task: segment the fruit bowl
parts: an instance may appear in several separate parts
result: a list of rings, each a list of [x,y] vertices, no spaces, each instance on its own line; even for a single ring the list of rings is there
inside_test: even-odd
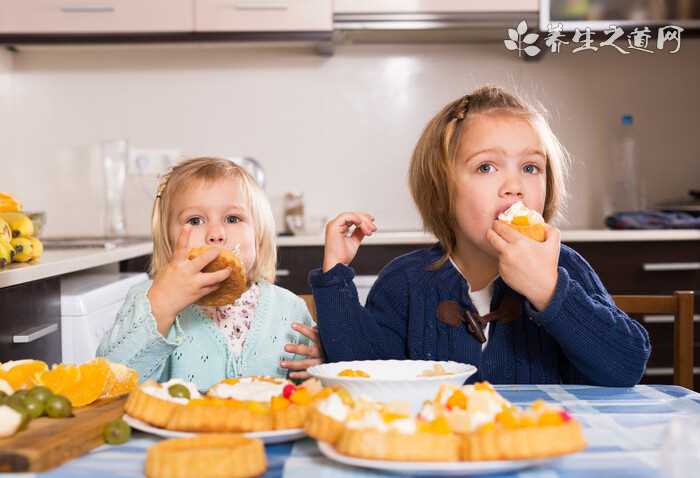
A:
[[[417,412],[424,401],[433,399],[441,384],[447,383],[459,386],[478,370],[474,365],[448,361],[392,360],[372,360],[368,361],[350,361],[321,364],[309,368],[308,372],[322,382],[324,386],[342,386],[355,396],[364,396],[372,400],[385,402],[394,401],[406,401],[410,403],[413,410]],[[341,376],[340,373],[348,374],[361,371],[369,376]],[[436,371],[445,373],[435,375]]]

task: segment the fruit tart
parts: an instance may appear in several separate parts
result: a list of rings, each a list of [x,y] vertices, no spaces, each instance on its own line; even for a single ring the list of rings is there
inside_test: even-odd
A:
[[[539,213],[526,207],[520,200],[498,216],[498,220],[517,230],[517,231],[538,242],[544,242],[546,237],[545,221]]]
[[[152,380],[146,382],[132,392],[129,396],[125,405],[125,412],[132,417],[160,428],[167,428],[172,416],[176,410],[183,409],[193,399],[202,397],[194,384],[178,379],[172,379],[160,384]]]
[[[446,419],[441,417],[430,421],[418,419],[411,414],[409,405],[398,406],[394,404],[368,404],[355,407],[345,422],[345,426],[335,445],[337,452],[347,455],[367,459],[406,461],[457,461],[459,457],[459,437],[452,432]]]

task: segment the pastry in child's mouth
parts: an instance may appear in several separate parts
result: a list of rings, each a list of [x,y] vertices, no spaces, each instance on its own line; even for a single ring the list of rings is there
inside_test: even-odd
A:
[[[542,216],[537,212],[527,208],[520,200],[498,216],[498,220],[517,230],[517,231],[534,240],[540,242],[544,242],[546,238],[545,222]]]
[[[225,249],[219,249],[219,256],[204,267],[203,272],[214,272],[226,268],[231,268],[231,273],[228,278],[221,282],[218,288],[200,299],[197,304],[203,306],[221,306],[232,304],[247,290],[248,286],[245,268],[239,256],[233,252]],[[188,258],[192,259],[207,251],[212,246],[204,246],[191,249],[188,253]]]

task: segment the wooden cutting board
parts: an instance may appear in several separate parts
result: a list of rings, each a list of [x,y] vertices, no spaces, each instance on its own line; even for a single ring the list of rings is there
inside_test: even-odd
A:
[[[125,396],[115,399],[99,401],[89,406],[74,409],[74,416],[70,418],[51,418],[43,417],[32,421],[26,429],[9,438],[0,438],[0,472],[12,472],[45,471],[77,457],[103,444],[102,431],[104,424],[122,416],[124,412]]]

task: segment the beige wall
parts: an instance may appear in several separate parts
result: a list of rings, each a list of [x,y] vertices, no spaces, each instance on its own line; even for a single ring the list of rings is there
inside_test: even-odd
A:
[[[47,236],[102,233],[102,178],[94,146],[102,139],[123,137],[139,148],[177,148],[187,155],[249,155],[261,161],[267,170],[268,191],[278,211],[282,193],[291,190],[304,192],[309,216],[331,216],[344,209],[371,210],[383,229],[415,229],[421,227],[406,187],[407,164],[413,145],[426,122],[444,103],[486,82],[508,86],[541,101],[551,110],[554,130],[575,158],[570,180],[571,196],[565,227],[600,227],[610,142],[621,113],[634,113],[639,134],[640,157],[652,202],[681,198],[687,189],[700,187],[700,145],[697,122],[700,109],[700,42],[685,40],[678,55],[636,53],[624,56],[613,51],[572,55],[569,50],[536,62],[522,62],[500,44],[436,45],[344,45],[331,57],[319,57],[307,49],[227,46],[145,46],[85,48],[37,48],[21,51],[12,59],[0,61],[0,118],[5,126],[0,137],[0,190],[11,190],[23,198],[28,209],[45,209],[48,213]],[[129,233],[147,234],[152,182],[130,178],[128,192]],[[15,63],[12,78],[7,80],[8,61]]]

